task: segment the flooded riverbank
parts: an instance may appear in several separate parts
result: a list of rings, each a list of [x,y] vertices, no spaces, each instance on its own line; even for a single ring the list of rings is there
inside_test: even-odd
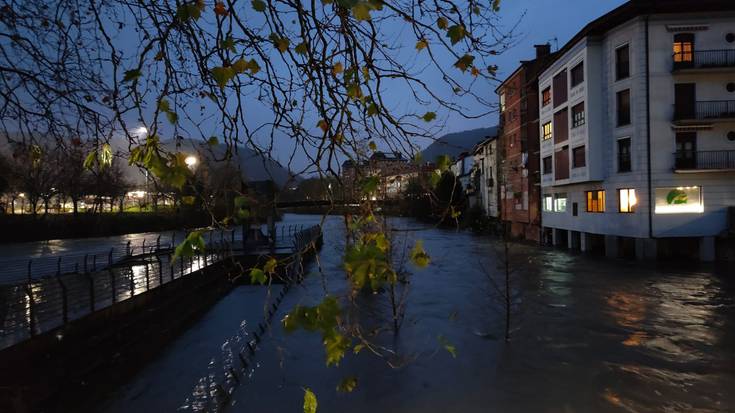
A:
[[[385,331],[379,340],[405,357],[406,362],[397,369],[368,352],[347,356],[338,368],[327,368],[320,339],[316,334],[298,332],[287,336],[277,323],[262,341],[254,358],[255,368],[232,395],[227,411],[276,412],[300,412],[304,386],[313,389],[319,400],[319,412],[608,412],[725,412],[735,410],[735,279],[729,271],[706,267],[683,268],[570,254],[562,251],[517,244],[510,248],[514,304],[511,342],[502,340],[504,314],[488,276],[500,281],[498,250],[502,245],[496,240],[455,231],[426,228],[411,219],[393,219],[395,241],[412,245],[414,239],[422,239],[433,263],[426,269],[412,273],[404,323],[397,337]],[[159,358],[100,407],[102,411],[207,411],[213,407],[206,402],[210,389],[206,385],[230,367],[232,350],[244,344],[244,334],[262,319],[264,290],[259,287],[240,287],[218,304]],[[319,300],[325,287],[332,294],[340,294],[345,289],[341,261],[344,243],[341,217],[330,217],[325,226],[325,245],[320,254],[321,276],[314,263],[304,285],[291,291],[280,307],[284,312],[299,303],[311,304]],[[389,311],[385,297],[379,294],[367,299],[363,311],[382,319]],[[337,393],[334,388],[346,376],[356,376],[359,384],[352,394]],[[442,348],[439,337],[456,347],[456,358]],[[317,221],[319,217],[291,216],[301,222]]]

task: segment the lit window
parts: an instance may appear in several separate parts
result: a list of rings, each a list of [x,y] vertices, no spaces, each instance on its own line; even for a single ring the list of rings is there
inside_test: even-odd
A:
[[[566,193],[560,193],[554,195],[554,211],[557,212],[566,212],[567,204],[567,197]]]
[[[544,199],[543,206],[544,211],[548,211],[549,212],[553,211],[553,199],[552,195],[544,195]]]
[[[542,106],[546,106],[550,104],[551,102],[552,95],[551,94],[551,89],[552,88],[548,87],[542,91]]]
[[[698,213],[704,213],[704,208],[701,187],[695,186],[690,187],[679,187],[655,188],[655,214],[661,214]]]
[[[542,125],[542,134],[543,140],[546,140],[551,139],[552,135],[552,122],[548,122]]]
[[[631,213],[635,212],[636,207],[637,203],[637,199],[635,189],[618,189],[619,203],[619,212],[624,213]]]
[[[581,126],[585,124],[585,112],[584,101],[572,107],[572,116],[573,122],[572,127],[575,128]]]
[[[673,50],[674,56],[674,62],[678,63],[687,62],[693,62],[694,35],[689,33],[681,33],[674,36]]]
[[[586,192],[586,211],[594,213],[601,213],[605,211],[605,190],[598,190],[596,191],[590,191]]]

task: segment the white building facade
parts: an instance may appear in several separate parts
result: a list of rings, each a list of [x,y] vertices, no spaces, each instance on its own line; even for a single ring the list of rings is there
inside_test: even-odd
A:
[[[486,215],[495,218],[499,217],[498,184],[497,179],[498,175],[497,148],[497,137],[492,136],[476,145],[473,152],[475,175],[475,195],[479,204],[482,208]]]
[[[608,256],[633,255],[645,258],[696,251],[700,260],[715,260],[715,238],[731,230],[728,214],[735,206],[735,1],[702,1],[695,3],[671,0],[666,2],[631,1],[588,25],[567,44],[539,78],[542,206],[542,223],[547,241],[581,250],[604,249]]]

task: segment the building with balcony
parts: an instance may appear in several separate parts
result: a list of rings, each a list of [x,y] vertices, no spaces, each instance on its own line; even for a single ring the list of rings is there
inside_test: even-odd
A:
[[[735,2],[727,0],[667,1],[632,0],[590,23],[566,44],[539,76],[540,146],[543,233],[545,240],[581,250],[602,249],[610,256],[631,255],[646,257],[680,254],[696,255],[703,260],[715,259],[716,238],[729,230],[728,209],[735,208]]]
[[[553,58],[549,44],[535,46],[536,52],[535,59],[521,62],[518,68],[496,89],[500,102],[500,126],[498,136],[498,145],[500,153],[499,187],[500,195],[500,217],[506,223],[513,238],[540,241],[541,218],[540,199],[539,131],[539,101],[538,74],[546,62]]]

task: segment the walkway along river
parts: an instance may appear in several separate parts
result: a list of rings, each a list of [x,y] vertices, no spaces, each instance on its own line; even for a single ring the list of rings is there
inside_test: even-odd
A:
[[[504,315],[487,275],[500,280],[497,240],[456,231],[426,228],[413,220],[393,218],[394,241],[411,245],[420,237],[433,260],[428,268],[412,274],[405,321],[397,337],[386,331],[380,340],[406,358],[404,366],[395,369],[368,352],[347,356],[338,368],[327,368],[318,334],[299,332],[286,336],[276,321],[260,343],[240,385],[235,387],[224,410],[236,412],[300,412],[304,386],[313,389],[319,399],[319,412],[422,413],[463,412],[735,412],[735,271],[722,269],[662,263],[658,265],[569,254],[563,251],[513,244],[511,250],[513,296],[512,337],[508,344],[502,339]],[[225,379],[230,368],[241,369],[235,355],[250,338],[247,333],[264,317],[265,288],[254,286],[237,287],[132,380],[98,407],[105,412],[217,411],[214,387]],[[345,286],[341,260],[344,242],[341,217],[329,217],[324,228],[324,246],[319,257],[324,279],[318,274],[316,263],[310,266],[311,275],[285,297],[275,321],[297,303],[314,304],[322,295],[323,282],[332,294],[342,293]],[[361,310],[377,320],[389,315],[388,301],[379,295],[367,298]],[[336,393],[335,386],[346,376],[357,376],[359,386],[350,394]],[[321,217],[288,215],[285,222],[316,223]],[[439,339],[456,346],[456,358],[443,349]]]

